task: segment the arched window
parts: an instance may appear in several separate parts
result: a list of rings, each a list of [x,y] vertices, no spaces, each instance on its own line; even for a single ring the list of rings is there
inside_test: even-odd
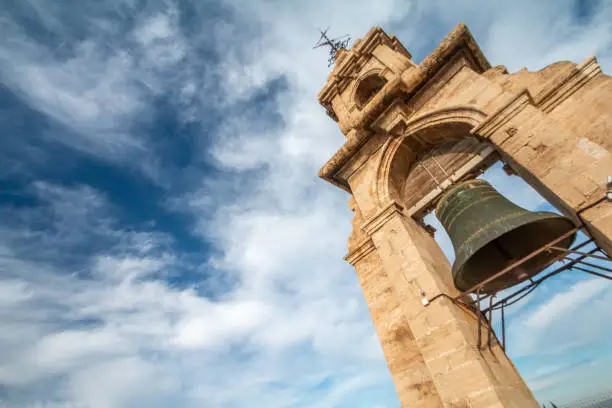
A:
[[[379,75],[374,74],[367,77],[362,80],[359,84],[355,94],[355,101],[358,107],[361,108],[367,104],[372,97],[383,88],[387,81]]]

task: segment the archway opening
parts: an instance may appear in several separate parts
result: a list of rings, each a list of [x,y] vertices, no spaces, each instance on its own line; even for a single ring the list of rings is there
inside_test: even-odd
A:
[[[373,74],[361,80],[356,90],[355,95],[355,101],[358,107],[361,108],[364,106],[383,88],[387,81],[386,79],[377,74]]]
[[[584,375],[596,383],[599,377],[591,371],[586,361],[595,365],[599,358],[597,350],[604,350],[612,330],[606,329],[600,323],[606,314],[597,304],[612,304],[612,285],[603,279],[578,271],[571,270],[554,276],[540,284],[527,288],[533,282],[527,281],[498,293],[494,301],[524,288],[526,296],[518,296],[504,310],[504,328],[502,328],[502,312],[500,308],[494,309],[491,316],[492,326],[497,338],[505,337],[506,351],[524,377],[528,385],[539,399],[567,399],[572,394],[560,395],[552,388],[551,374],[554,381],[567,383],[567,388],[577,392],[576,386],[588,387],[586,381],[579,385],[573,385],[578,378],[581,382]],[[501,160],[496,160],[493,164],[476,177],[487,181],[499,192],[511,201],[529,211],[546,211],[563,214],[519,176],[507,173]],[[424,224],[435,229],[434,238],[452,265],[455,259],[451,239],[436,217],[435,210],[430,209],[423,217]],[[534,277],[534,281],[568,264],[567,260],[554,263]],[[574,246],[587,242],[588,238],[584,233],[579,232]],[[576,367],[577,372],[565,375],[560,367]],[[587,251],[595,247],[591,244],[579,250]],[[609,265],[602,261],[592,260],[603,267]],[[559,371],[545,372],[547,368],[557,367]],[[480,308],[484,309],[490,306],[488,299]]]
[[[517,302],[504,309],[505,328],[502,328],[502,312],[499,308],[492,311],[492,326],[498,339],[505,335],[506,351],[538,399],[571,399],[571,392],[580,392],[581,386],[586,394],[589,384],[601,382],[598,373],[602,371],[600,352],[605,349],[612,330],[601,324],[602,319],[611,317],[608,307],[598,307],[612,304],[612,285],[603,279],[578,271],[571,270],[558,274],[529,290],[530,294],[514,298]],[[519,176],[506,174],[502,161],[498,161],[477,177],[487,181],[504,196],[529,211],[548,211],[563,214]],[[434,238],[452,265],[455,259],[453,247],[449,237],[432,210],[424,216],[424,223],[435,229]],[[518,285],[501,292],[493,300],[502,298],[508,294],[526,288],[532,282],[526,281]],[[569,262],[556,262],[534,277],[536,280],[560,268]],[[560,396],[557,392],[559,383],[567,383],[568,394]],[[579,231],[575,245],[586,242],[588,237]],[[485,309],[490,305],[488,299],[480,308]],[[604,355],[603,359],[609,364],[612,358]],[[593,246],[586,246],[580,251],[589,251]],[[591,262],[605,266],[604,262],[595,260]]]
[[[612,318],[610,307],[592,307],[598,304],[612,304],[612,285],[606,281],[583,272],[572,270],[556,275],[534,288],[534,294],[520,299],[505,311],[506,350],[538,399],[566,398],[562,395],[553,394],[552,382],[568,384],[566,389],[576,391],[576,386],[584,386],[601,380],[596,373],[602,370],[592,370],[590,364],[599,364],[600,351],[606,350],[607,341],[612,335],[612,328],[600,323]],[[404,205],[408,214],[432,232],[435,240],[452,265],[454,258],[454,251],[448,235],[435,216],[434,207],[442,192],[454,183],[465,179],[480,178],[486,180],[499,192],[511,201],[529,211],[545,211],[568,215],[567,210],[535,180],[526,180],[512,171],[513,165],[484,140],[470,134],[471,125],[463,123],[444,123],[413,133],[397,150],[398,156],[389,164],[389,196]],[[502,339],[501,310],[495,308],[492,312],[493,328],[498,339]],[[563,265],[557,262],[535,276],[545,275]],[[584,243],[589,237],[579,232],[574,245]],[[532,283],[526,281],[507,290],[514,291]],[[612,355],[602,360],[611,363]],[[503,290],[497,297],[504,297]]]

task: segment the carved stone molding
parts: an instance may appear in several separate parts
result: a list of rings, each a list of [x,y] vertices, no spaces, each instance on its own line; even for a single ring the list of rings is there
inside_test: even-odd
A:
[[[493,113],[485,120],[477,126],[472,129],[471,133],[487,138],[491,136],[525,108],[529,105],[534,105],[531,95],[527,89],[524,89],[523,91],[512,97],[509,100],[506,104]]]
[[[367,236],[367,238],[363,240],[360,244],[358,244],[356,248],[348,253],[344,258],[347,262],[354,266],[362,259],[375,250],[374,244],[371,238]]]
[[[401,205],[395,201],[391,201],[390,203],[363,224],[362,229],[366,234],[370,236],[383,226],[388,221],[393,217],[398,214],[403,214],[404,209],[402,205]]]
[[[571,75],[564,78],[562,82],[556,84],[549,90],[541,95],[535,103],[545,112],[551,112],[556,107],[578,90],[587,84],[593,78],[602,73],[601,68],[594,56],[591,56],[580,64],[576,66],[576,71]]]

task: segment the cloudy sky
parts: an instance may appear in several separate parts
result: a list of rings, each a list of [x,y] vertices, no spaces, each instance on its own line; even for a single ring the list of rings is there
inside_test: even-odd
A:
[[[533,71],[558,60],[580,61],[595,53],[606,72],[612,71],[612,3],[607,1],[415,1],[129,0],[2,0],[0,10],[0,311],[0,407],[55,408],[190,407],[399,408],[397,398],[354,272],[342,259],[351,225],[347,194],[316,178],[317,171],[345,140],[315,99],[327,76],[326,52],[312,49],[319,27],[332,26],[332,33],[361,37],[375,24],[398,36],[419,63],[459,21],[466,22],[493,65],[504,64],[513,72],[525,66]],[[509,353],[539,398],[569,399],[602,390],[609,381],[612,345],[612,286],[571,272],[543,285],[532,299],[516,307],[509,324]],[[496,167],[486,175],[500,190],[530,210],[548,206],[517,178],[508,178]],[[442,232],[437,237],[451,260],[452,250]]]

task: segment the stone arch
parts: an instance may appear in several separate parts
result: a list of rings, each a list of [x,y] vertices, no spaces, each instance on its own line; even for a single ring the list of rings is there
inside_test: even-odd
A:
[[[388,79],[383,74],[383,70],[379,69],[371,69],[363,74],[359,80],[355,82],[352,92],[352,101],[358,109],[362,109],[373,96],[387,83]]]
[[[377,170],[375,186],[375,194],[379,208],[383,208],[393,201],[403,204],[402,193],[402,187],[410,172],[415,159],[422,148],[423,143],[430,143],[434,145],[449,140],[465,138],[472,135],[471,130],[486,119],[486,115],[482,111],[470,106],[455,106],[441,109],[424,114],[400,124],[402,130],[400,137],[388,139],[384,145]]]

